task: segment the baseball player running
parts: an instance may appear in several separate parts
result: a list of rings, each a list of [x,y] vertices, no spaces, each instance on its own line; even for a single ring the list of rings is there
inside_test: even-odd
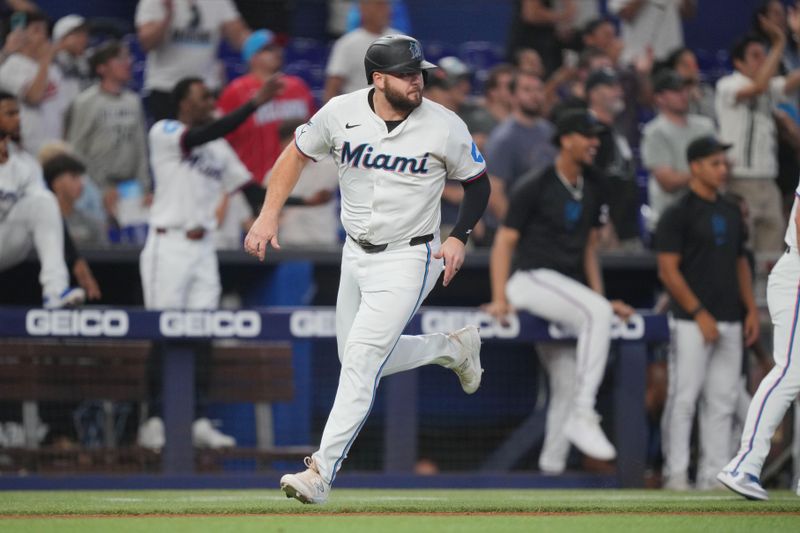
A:
[[[497,232],[490,258],[492,301],[484,309],[501,322],[515,309],[522,309],[553,322],[565,325],[578,334],[577,346],[552,343],[537,343],[537,350],[549,377],[550,395],[543,448],[539,460],[539,468],[546,473],[560,474],[565,468],[571,443],[586,455],[602,460],[614,460],[616,451],[601,429],[599,416],[594,410],[597,392],[603,378],[609,349],[613,313],[627,319],[635,311],[620,300],[608,301],[603,295],[602,277],[596,252],[599,232],[603,220],[599,178],[590,169],[599,144],[599,125],[586,110],[564,111],[557,121],[554,141],[559,148],[555,163],[536,176],[524,178],[513,190],[506,219]]]
[[[58,308],[75,306],[85,302],[85,291],[80,288],[70,288],[68,270],[64,257],[64,227],[57,200],[51,191],[47,189],[38,166],[31,165],[18,154],[11,153],[9,145],[13,132],[0,129],[0,272],[24,261],[31,251],[35,249],[41,264],[39,280],[43,290],[43,304],[45,308]],[[18,115],[19,111],[15,97],[7,93],[0,93],[0,113]]]
[[[143,286],[145,307],[152,309],[179,308],[212,309],[217,307],[221,290],[216,252],[211,234],[217,227],[215,211],[224,192],[231,193],[249,181],[252,177],[223,137],[238,127],[260,106],[272,98],[281,88],[280,78],[272,76],[255,94],[251,100],[218,120],[212,120],[215,104],[212,94],[200,78],[188,78],[180,81],[172,92],[179,120],[162,120],[154,124],[149,133],[150,156],[155,185],[154,199],[151,207],[148,236],[140,258],[140,272]]]
[[[675,490],[690,489],[688,478],[690,440],[695,411],[699,410],[698,425],[699,453],[696,488],[707,490],[718,487],[714,477],[721,467],[729,449],[742,363],[743,335],[750,346],[759,336],[758,314],[751,285],[751,271],[745,252],[745,233],[740,207],[717,193],[727,177],[728,169],[725,153],[730,147],[710,135],[693,140],[688,146],[686,155],[691,176],[688,189],[665,210],[658,223],[655,236],[659,275],[671,298],[671,338],[668,362],[669,386],[662,422],[665,488]]]
[[[797,321],[800,310],[800,256],[798,250],[800,215],[798,204],[800,197],[800,185],[796,191],[788,228],[785,236],[786,250],[769,275],[767,291],[768,306],[773,322],[774,367],[761,382],[751,402],[741,439],[740,449],[736,455],[717,476],[718,480],[733,491],[748,499],[755,500],[768,500],[768,494],[760,483],[759,477],[766,457],[769,451],[771,439],[791,403],[800,393],[800,328]]]
[[[466,239],[485,209],[490,191],[483,158],[462,121],[453,113],[421,96],[427,71],[437,67],[425,60],[419,41],[409,37],[389,34],[372,42],[365,55],[366,77],[371,86],[333,99],[295,132],[295,142],[284,149],[273,170],[264,207],[245,240],[245,250],[263,260],[268,245],[279,249],[277,232],[279,212],[307,160],[318,160],[331,153],[338,165],[342,202],[341,220],[348,236],[344,245],[336,315],[338,352],[342,367],[336,397],[324,429],[319,450],[305,460],[307,471],[281,477],[281,488],[287,495],[306,503],[325,503],[335,476],[371,409],[381,377],[433,363],[453,369],[466,393],[475,393],[481,382],[480,341],[477,328],[469,326],[453,333],[412,336],[400,335],[444,270],[443,286],[448,286],[464,261]],[[446,178],[462,181],[465,193],[457,225],[444,243],[440,243],[440,199]]]

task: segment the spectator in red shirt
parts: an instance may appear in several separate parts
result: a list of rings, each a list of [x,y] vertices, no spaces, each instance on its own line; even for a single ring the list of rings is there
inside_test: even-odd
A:
[[[265,190],[262,185],[265,176],[274,164],[281,151],[279,128],[284,121],[308,120],[315,111],[315,103],[309,87],[301,78],[280,73],[283,61],[283,49],[276,41],[275,35],[268,30],[259,30],[251,34],[242,47],[242,59],[249,65],[249,72],[233,81],[225,88],[217,102],[219,109],[224,113],[229,113],[250,100],[267,79],[280,74],[283,88],[274,98],[264,104],[252,114],[250,118],[226,138],[244,164],[252,174],[253,180],[243,191],[254,211],[259,212],[264,198]]]

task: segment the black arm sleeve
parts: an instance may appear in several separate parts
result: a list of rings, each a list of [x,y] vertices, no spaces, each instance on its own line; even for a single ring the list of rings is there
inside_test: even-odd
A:
[[[63,222],[64,257],[64,258],[70,274],[76,261],[80,259],[80,255],[75,244],[68,231],[66,221]]]
[[[192,128],[186,131],[182,140],[182,147],[185,152],[189,152],[196,147],[229,134],[241,125],[257,108],[253,101],[249,101],[232,112],[208,124]]]
[[[491,190],[490,181],[485,173],[473,181],[461,183],[464,189],[464,197],[460,207],[457,221],[453,230],[450,235],[460,240],[466,244],[470,233],[482,216],[487,206]]]

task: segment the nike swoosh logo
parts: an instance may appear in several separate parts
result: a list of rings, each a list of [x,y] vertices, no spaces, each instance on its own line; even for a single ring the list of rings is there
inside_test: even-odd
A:
[[[351,129],[359,126],[362,124],[354,124],[352,125],[348,123],[347,122],[345,126],[347,130],[348,129]]]

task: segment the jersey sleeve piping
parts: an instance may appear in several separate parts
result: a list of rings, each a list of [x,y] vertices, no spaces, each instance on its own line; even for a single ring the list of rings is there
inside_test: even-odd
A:
[[[487,174],[487,169],[484,167],[479,173],[462,181],[465,183],[469,183],[475,181],[484,176]]]
[[[297,142],[297,139],[295,135],[294,144],[300,154],[306,158],[314,162],[317,162],[317,160],[311,156],[307,154],[302,150]]]

